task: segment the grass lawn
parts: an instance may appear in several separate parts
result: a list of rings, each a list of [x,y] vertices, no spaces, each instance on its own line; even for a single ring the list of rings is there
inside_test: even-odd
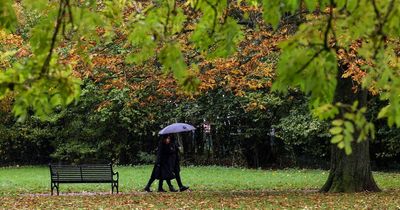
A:
[[[108,194],[111,189],[110,184],[60,184],[60,191],[63,196],[48,196],[50,190],[49,169],[45,167],[22,167],[0,168],[0,208],[53,208],[112,208],[116,207],[125,208],[254,208],[340,208],[346,207],[358,209],[371,208],[391,208],[396,209],[400,208],[400,173],[374,173],[376,179],[383,192],[379,193],[333,194],[323,194],[315,192],[323,185],[327,175],[327,171],[317,170],[257,170],[217,167],[184,167],[181,174],[184,184],[189,185],[192,191],[180,193],[145,193],[141,192],[151,172],[152,166],[136,166],[134,167],[116,167],[120,174],[120,188],[121,194],[117,195]],[[153,190],[155,190],[157,183],[153,183]]]

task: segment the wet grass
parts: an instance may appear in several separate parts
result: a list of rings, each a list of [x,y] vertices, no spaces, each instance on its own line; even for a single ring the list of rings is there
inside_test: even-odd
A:
[[[181,176],[185,184],[190,186],[192,190],[212,191],[231,190],[262,190],[266,189],[270,190],[299,189],[316,189],[322,185],[327,176],[327,172],[320,170],[296,170],[292,169],[284,170],[259,170],[219,167],[184,167],[181,172]],[[0,168],[0,195],[8,194],[43,193],[48,193],[50,185],[50,177],[48,167],[33,167],[22,167]],[[152,166],[137,166],[127,167],[122,166],[115,168],[120,174],[120,191],[127,192],[141,191],[146,184],[152,170]],[[61,184],[60,187],[61,192],[80,192],[84,191],[93,192],[107,192],[111,190],[109,184]],[[152,184],[155,189],[157,184]]]
[[[384,191],[380,193],[334,194],[322,194],[316,192],[324,183],[329,172],[322,170],[299,170],[295,169],[279,170],[259,170],[221,167],[183,167],[181,175],[184,183],[190,186],[191,192],[175,193],[145,193],[141,192],[152,170],[152,166],[120,166],[116,168],[120,175],[120,188],[121,194],[117,195],[108,194],[111,188],[109,184],[60,184],[60,190],[63,196],[48,196],[50,189],[49,168],[43,166],[17,167],[0,168],[0,207],[7,208],[108,208],[115,206],[126,208],[250,208],[339,208],[343,207],[356,208],[400,208],[400,173],[391,173],[375,172],[374,176],[378,184]],[[152,184],[154,190],[157,184]]]

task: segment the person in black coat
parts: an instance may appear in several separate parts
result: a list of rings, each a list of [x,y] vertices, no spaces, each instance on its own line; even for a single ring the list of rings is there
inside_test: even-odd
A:
[[[168,135],[163,137],[159,143],[157,151],[157,158],[150,178],[144,190],[151,193],[150,185],[157,179],[159,180],[158,192],[165,192],[162,186],[165,179],[169,187],[170,191],[176,192],[170,181],[170,180],[175,178],[176,164],[176,151],[177,147],[173,144],[172,145],[172,141],[173,135]]]
[[[170,157],[173,169],[172,167],[172,169],[176,179],[178,185],[181,192],[186,190],[190,188],[188,187],[183,185],[181,180],[180,173],[180,164],[179,149],[179,145],[178,143],[172,135],[171,137],[171,144],[173,148],[172,150],[171,148],[171,157]]]

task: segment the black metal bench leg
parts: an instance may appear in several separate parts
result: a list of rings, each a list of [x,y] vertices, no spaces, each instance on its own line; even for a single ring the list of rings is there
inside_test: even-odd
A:
[[[58,183],[51,182],[51,195],[53,195],[54,188],[56,188],[57,192],[57,195],[59,195],[59,190]]]
[[[57,192],[57,197],[59,194],[59,183],[55,183],[54,186],[56,188]]]
[[[114,192],[114,187],[116,190],[117,195],[119,193],[118,184],[119,183],[111,183],[112,191],[112,195]]]

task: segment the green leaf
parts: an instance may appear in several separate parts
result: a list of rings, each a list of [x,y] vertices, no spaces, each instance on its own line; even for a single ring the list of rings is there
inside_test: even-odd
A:
[[[344,137],[343,135],[336,135],[331,139],[331,143],[334,144],[338,143],[342,141],[343,141]]]
[[[310,11],[315,11],[315,10],[317,6],[318,2],[314,0],[305,0],[306,6]]]
[[[337,8],[341,9],[342,8],[346,5],[347,0],[337,0],[335,1]]]
[[[359,103],[358,101],[355,101],[351,107],[352,111],[356,111],[358,107]]]
[[[281,17],[280,7],[281,3],[280,0],[263,0],[263,17],[266,22],[270,24],[276,29],[280,21]]]
[[[1,0],[0,3],[0,29],[5,29],[11,31],[15,31],[16,28],[18,24],[17,17],[14,9],[12,5],[14,1],[10,0]]]
[[[47,8],[51,2],[50,2],[47,0],[36,0],[33,2],[30,0],[23,0],[22,3],[23,6],[29,11],[35,11],[41,12]],[[57,3],[58,5],[58,2]]]
[[[388,116],[389,108],[390,110],[390,105],[386,105],[388,106],[383,107],[379,112],[377,119],[381,119],[386,117]]]
[[[346,7],[349,12],[351,12],[356,9],[358,2],[358,0],[347,0],[347,7]]]
[[[332,135],[336,135],[342,132],[343,130],[343,128],[341,127],[334,127],[329,130]]]
[[[32,28],[31,33],[30,44],[34,54],[39,55],[45,55],[49,51],[52,38],[52,32],[54,31],[54,27],[53,23],[55,19],[56,13],[56,11],[53,11],[45,17],[40,20],[39,23]]]
[[[342,142],[339,142],[337,146],[338,146],[339,149],[343,149],[345,146],[345,145],[344,141],[340,141]]]
[[[352,152],[352,150],[351,143],[347,141],[344,142],[344,147],[346,155],[350,155]]]
[[[175,43],[168,43],[160,52],[160,59],[165,71],[168,72],[173,72],[175,78],[182,84],[188,74],[187,70],[187,66],[185,62],[182,54],[180,50],[179,44]]]
[[[345,129],[343,133],[344,135],[344,141],[347,142],[352,142],[353,141],[353,137],[352,133],[351,133],[346,130]]]
[[[231,55],[235,52],[236,52],[238,43],[242,40],[243,36],[243,31],[242,33],[241,27],[234,19],[229,17],[223,25],[221,26],[213,37],[215,46],[215,50],[214,50],[207,56],[210,58],[223,57],[227,57]]]
[[[331,104],[326,104],[318,106],[312,110],[313,115],[316,117],[317,117],[322,120],[330,119],[335,117],[339,112],[338,108],[335,106]]]
[[[354,126],[351,122],[347,121],[344,122],[345,129],[349,131],[350,133],[354,133]]]
[[[181,31],[186,20],[186,15],[185,17],[183,9],[179,8],[176,10],[176,14],[173,17],[171,21],[172,25],[171,34],[175,34]]]
[[[284,6],[284,11],[290,11],[288,12],[294,13],[298,8],[300,4],[300,2],[299,2],[300,0],[285,0],[287,1],[283,4]]]
[[[152,33],[152,29],[148,23],[144,22],[139,22],[132,27],[134,27],[130,32],[129,37],[128,35],[128,40],[133,46],[135,48],[139,49],[138,52],[131,53],[127,56],[125,62],[130,63],[141,64],[149,59],[155,55],[155,49],[157,46],[157,41],[154,37]]]
[[[78,8],[74,7],[72,9],[72,13],[74,21],[74,30],[76,30],[76,33],[80,34],[82,38],[85,38],[85,40],[95,40],[96,42],[100,42],[100,39],[96,31],[100,25],[105,31],[105,32],[102,38],[105,43],[109,42],[113,35],[113,29],[109,22],[105,21],[108,20],[89,8],[83,7]]]
[[[17,101],[14,105],[12,110],[15,116],[18,116],[18,121],[20,122],[24,121],[27,115],[27,107],[24,105],[26,104],[20,103]]]
[[[357,139],[357,143],[358,143],[367,139],[367,137],[365,133],[366,132],[360,132],[358,138]]]
[[[239,42],[243,39],[243,34],[241,26],[232,18],[228,17],[223,24],[218,24],[214,25],[214,13],[211,9],[210,14],[206,14],[202,17],[197,25],[195,30],[191,36],[190,39],[202,54],[203,53],[209,58],[223,57],[227,57],[231,55],[237,51],[237,46]]]
[[[61,105],[63,105],[63,100],[59,94],[56,94],[52,96],[50,100],[50,104],[54,107]]]
[[[368,125],[370,126],[368,126],[369,132],[370,134],[372,139],[374,140],[376,138],[375,131],[376,133],[375,128],[375,127],[373,123],[369,123]]]
[[[354,121],[355,117],[356,116],[352,113],[347,113],[349,112],[346,113],[343,115],[345,119],[347,119],[353,121]]]
[[[338,120],[333,120],[332,123],[332,125],[336,126],[340,126],[343,125],[344,121],[340,119],[336,119]]]
[[[311,95],[310,100],[310,104],[314,107],[322,106],[320,105],[332,103],[337,82],[336,78],[337,70],[337,63],[334,51],[321,51],[317,49],[309,48],[305,48],[301,46],[298,40],[295,42],[288,42],[287,45],[283,45],[282,53],[277,68],[277,76],[272,87],[273,90],[277,90],[287,89],[288,86],[299,87],[304,92]],[[316,33],[313,30],[312,33]]]

